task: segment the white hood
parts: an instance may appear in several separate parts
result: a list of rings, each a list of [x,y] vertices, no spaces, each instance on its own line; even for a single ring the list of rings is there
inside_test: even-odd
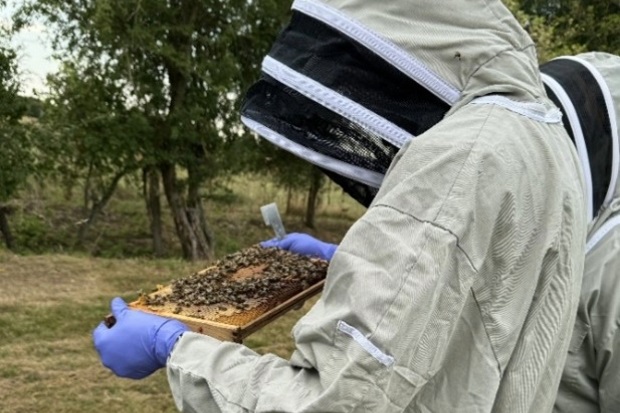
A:
[[[249,91],[242,110],[242,120],[248,127],[275,144],[319,166],[357,200],[368,206],[394,156],[407,141],[425,132],[451,113],[478,97],[492,95],[515,102],[538,105],[532,110],[542,113],[549,107],[539,74],[533,42],[506,7],[500,1],[484,0],[452,2],[448,5],[429,0],[395,0],[387,2],[364,0],[295,0],[292,6],[293,12],[291,21],[278,37],[262,66],[262,77]]]

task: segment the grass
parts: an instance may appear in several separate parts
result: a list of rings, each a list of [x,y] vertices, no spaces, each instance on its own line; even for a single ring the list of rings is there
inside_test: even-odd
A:
[[[135,298],[139,290],[147,290],[202,268],[208,263],[191,263],[173,258],[177,252],[170,222],[165,223],[170,258],[150,259],[148,236],[144,228],[143,204],[132,196],[131,188],[127,187],[114,199],[105,215],[93,229],[88,245],[76,249],[71,245],[77,208],[75,200],[62,197],[56,188],[24,195],[22,208],[11,218],[18,241],[28,240],[35,248],[24,246],[21,255],[0,249],[0,337],[0,411],[13,413],[30,412],[84,412],[105,411],[117,413],[176,412],[163,369],[145,380],[135,381],[117,378],[101,365],[91,340],[91,331],[108,311],[109,299],[118,295],[129,300]],[[275,201],[280,207],[287,230],[308,232],[328,241],[337,242],[362,209],[333,188],[324,196],[317,218],[317,229],[310,231],[302,225],[303,197],[295,199],[289,214],[284,214],[286,193],[269,185],[241,178],[232,182],[206,203],[208,218],[217,237],[216,258],[273,236],[260,217],[259,205]],[[302,309],[290,312],[247,338],[245,344],[259,352],[288,357],[293,349],[290,333],[292,326],[315,302],[316,298],[306,303]]]

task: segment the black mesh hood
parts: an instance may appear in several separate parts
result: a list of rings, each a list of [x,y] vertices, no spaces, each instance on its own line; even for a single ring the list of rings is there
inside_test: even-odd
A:
[[[539,74],[533,42],[507,8],[498,0],[475,0],[451,3],[447,6],[422,0],[392,0],[388,3],[368,0],[293,0],[291,21],[279,36],[262,65],[262,78],[249,91],[242,109],[242,122],[262,137],[329,172],[330,176],[352,196],[365,205],[369,204],[397,152],[407,142],[424,133],[448,115],[479,98],[494,95],[498,98],[477,103],[497,104],[521,112],[524,103],[546,101]],[[548,108],[536,108],[547,121]]]
[[[603,79],[593,66],[574,58],[558,58],[541,66],[541,71],[547,94],[563,112],[563,121],[579,155],[589,200],[589,211],[590,219],[594,218],[603,205],[610,201],[615,189],[617,172],[617,144],[612,123],[615,110],[606,96],[607,86]]]
[[[441,120],[449,110],[451,105],[389,63],[369,48],[330,26],[299,11],[293,11],[291,22],[282,32],[263,62],[261,78],[248,90],[242,109],[242,119],[247,126],[273,143],[317,165],[346,192],[363,205],[368,206],[376,194],[384,176],[398,150],[409,140],[429,129]]]

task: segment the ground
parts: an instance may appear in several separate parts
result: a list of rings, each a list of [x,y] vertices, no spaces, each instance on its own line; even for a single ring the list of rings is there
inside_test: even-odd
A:
[[[137,245],[149,245],[143,241],[132,241],[143,228],[131,229],[142,212],[139,200],[129,204],[117,198],[98,227],[94,229],[89,245],[93,250],[77,249],[62,253],[62,248],[50,248],[49,243],[70,235],[67,228],[52,225],[60,214],[69,215],[67,205],[59,201],[55,203],[44,197],[43,206],[22,210],[17,218],[22,224],[36,220],[43,224],[27,238],[45,252],[29,250],[17,254],[0,248],[0,411],[10,413],[35,412],[76,413],[103,411],[118,413],[176,412],[163,369],[146,379],[138,381],[117,378],[101,365],[92,343],[91,332],[109,311],[109,300],[116,295],[129,300],[136,298],[139,290],[150,290],[175,278],[186,276],[205,267],[209,263],[191,263],[174,258],[154,259],[145,254],[129,257],[127,252]],[[233,205],[220,202],[207,204],[211,220],[220,240],[216,253],[220,256],[272,236],[260,216],[259,206],[275,199],[282,205],[282,198],[263,191],[262,196],[232,197]],[[288,231],[306,231],[331,242],[337,242],[360,211],[346,200],[320,208],[315,231],[303,227],[301,213],[283,216]],[[316,297],[300,309],[289,313],[247,338],[245,344],[259,353],[272,353],[288,358],[293,348],[290,333],[292,326],[315,302]],[[120,234],[125,236],[109,239],[105,234]],[[115,245],[119,248],[112,250],[105,245]],[[22,233],[17,240],[25,240]]]

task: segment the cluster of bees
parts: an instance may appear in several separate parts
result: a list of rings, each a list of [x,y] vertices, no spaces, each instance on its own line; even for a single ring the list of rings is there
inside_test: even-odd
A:
[[[171,281],[171,293],[145,295],[141,297],[145,305],[160,306],[170,302],[175,305],[174,313],[179,313],[183,308],[211,306],[217,306],[218,310],[223,311],[230,307],[245,311],[251,305],[272,302],[274,298],[282,295],[287,292],[299,292],[325,278],[328,265],[326,261],[310,258],[277,248],[264,248],[257,245],[226,256],[211,267],[186,277]]]

